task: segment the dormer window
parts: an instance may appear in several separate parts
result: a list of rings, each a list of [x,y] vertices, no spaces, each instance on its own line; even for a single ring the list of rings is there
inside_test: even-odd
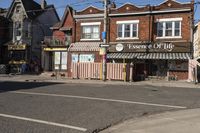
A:
[[[17,6],[16,7],[16,13],[20,13],[21,6],[19,5]]]

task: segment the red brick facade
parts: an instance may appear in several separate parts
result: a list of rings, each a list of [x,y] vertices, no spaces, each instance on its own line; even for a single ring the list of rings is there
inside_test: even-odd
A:
[[[108,30],[107,37],[108,43],[112,44],[123,43],[137,43],[137,44],[149,42],[153,43],[156,42],[184,42],[182,45],[186,45],[184,43],[192,43],[192,36],[191,38],[192,32],[193,20],[194,0],[190,3],[180,3],[173,0],[168,0],[157,6],[150,6],[138,7],[129,3],[122,6],[118,8],[110,8],[108,18]],[[65,13],[64,18],[61,22],[60,28],[65,27],[71,27],[73,32],[72,33],[72,42],[103,42],[101,33],[103,32],[104,18],[104,11],[92,6],[76,13],[74,10],[69,10],[68,16],[66,12]],[[170,19],[172,18],[181,18],[181,27],[180,29],[181,33],[181,37],[175,38],[157,38],[157,24],[158,20],[163,19]],[[129,20],[133,21],[134,20],[138,21],[138,37],[129,39],[118,39],[118,27],[117,22],[120,21],[129,21]],[[100,39],[94,40],[85,40],[81,39],[82,37],[82,28],[81,23],[94,23],[99,21],[100,25]],[[54,30],[54,36],[64,40],[65,37],[65,33],[59,30]],[[178,71],[176,75],[183,78],[177,78],[180,79],[187,79],[187,72],[178,73]],[[95,62],[101,62],[101,56],[96,51],[95,56]],[[84,53],[88,54],[90,52],[79,51],[78,54]],[[70,64],[71,59],[68,59]],[[182,50],[178,52],[183,52]],[[71,54],[69,57],[71,58]],[[188,51],[192,52],[191,50]],[[148,70],[143,70],[146,71]]]

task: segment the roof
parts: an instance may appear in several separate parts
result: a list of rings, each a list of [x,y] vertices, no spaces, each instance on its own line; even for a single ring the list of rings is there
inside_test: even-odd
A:
[[[27,14],[28,18],[33,19],[40,15],[43,11],[44,13],[44,10],[42,10],[41,5],[32,0],[21,0],[23,5],[24,5],[25,10]]]
[[[43,13],[46,9],[53,8],[55,9],[53,5],[49,5],[45,7],[47,8],[43,9],[42,9],[40,4],[39,4],[33,0],[21,0],[23,6],[28,18],[33,20],[34,19]],[[8,19],[12,11],[15,6],[16,2],[15,0],[13,0],[13,1],[9,9],[9,10],[7,15]]]
[[[73,15],[73,11],[74,11],[72,7],[68,5],[67,5],[63,16],[60,22],[56,23],[53,27],[50,28],[53,29],[59,29],[64,25],[66,18],[69,13],[72,15]],[[70,28],[72,27],[67,27]]]
[[[77,43],[72,43],[69,48],[69,51],[100,51],[100,47],[98,46],[103,42],[75,42]]]

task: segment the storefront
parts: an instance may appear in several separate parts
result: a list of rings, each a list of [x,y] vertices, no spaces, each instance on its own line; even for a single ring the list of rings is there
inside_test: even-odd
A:
[[[26,44],[21,44],[17,45],[12,44],[8,45],[8,53],[9,63],[8,61],[10,68],[10,72],[13,73],[21,73],[22,71],[22,64],[26,64],[28,67],[29,63],[29,60],[28,60],[30,56],[29,48],[28,48]]]
[[[53,48],[45,47],[43,48],[42,57],[42,66],[43,70],[48,72],[49,71],[67,71],[67,67],[68,55],[67,48]]]
[[[177,80],[187,80],[188,78],[188,61],[191,57],[190,50],[190,43],[180,42],[165,42],[159,43],[161,42],[157,43],[146,43],[142,44],[128,43],[124,43],[112,44],[110,48],[108,49],[109,53],[107,54],[107,58],[109,62],[118,63],[131,63],[133,67],[133,80],[145,80],[143,79],[148,78],[155,77],[160,79]]]

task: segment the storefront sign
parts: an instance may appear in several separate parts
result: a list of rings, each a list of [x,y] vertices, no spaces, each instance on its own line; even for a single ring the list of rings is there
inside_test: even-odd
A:
[[[26,45],[8,45],[8,50],[25,50],[26,49]]]
[[[142,43],[122,43],[112,44],[108,49],[109,52],[191,52],[191,45],[193,45],[189,42],[162,42],[148,43],[144,43],[140,42]]]
[[[67,48],[44,48],[44,51],[67,51]]]
[[[175,46],[171,43],[156,43],[154,44],[142,44],[138,45],[128,44],[127,45],[129,49],[150,49],[159,50],[172,51]],[[121,52],[123,50],[122,48]]]
[[[121,44],[117,44],[116,47],[117,52],[118,51],[122,51],[124,48],[123,44],[119,43]]]

